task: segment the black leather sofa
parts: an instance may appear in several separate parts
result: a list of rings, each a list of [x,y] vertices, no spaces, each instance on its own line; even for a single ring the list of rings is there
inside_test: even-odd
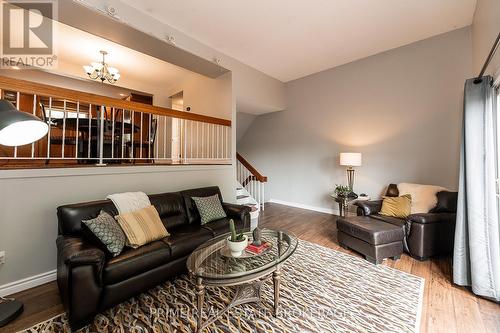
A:
[[[110,200],[105,200],[59,206],[57,210],[58,222],[57,255],[57,281],[63,303],[66,310],[71,328],[75,330],[88,324],[96,314],[186,271],[186,261],[191,252],[204,242],[214,237],[228,232],[228,221],[231,217],[239,230],[248,230],[250,226],[250,208],[245,206],[223,203],[227,218],[211,222],[202,226],[200,222],[200,218],[192,197],[198,196],[202,197],[218,194],[222,203],[222,197],[218,187],[207,187],[178,192],[150,195],[150,201],[156,208],[170,236],[135,249],[127,248],[117,257],[109,258],[101,249],[82,237],[81,221],[96,217],[102,209],[116,216],[118,211]]]
[[[404,250],[413,257],[420,260],[425,260],[433,256],[444,254],[452,253],[454,241],[457,198],[457,192],[442,191],[437,194],[438,203],[435,208],[428,213],[412,214],[405,219],[384,216],[378,214],[382,206],[382,200],[366,201],[361,201],[356,203],[358,216],[368,216],[381,222],[403,227],[405,236],[403,240]],[[395,184],[390,184],[387,190],[386,196],[399,196],[399,192]]]

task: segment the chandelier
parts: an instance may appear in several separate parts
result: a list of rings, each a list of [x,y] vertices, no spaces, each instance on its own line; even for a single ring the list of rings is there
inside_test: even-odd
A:
[[[107,52],[101,50],[100,52],[102,55],[102,62],[93,62],[89,65],[83,66],[86,73],[91,79],[97,80],[101,80],[101,82],[107,81],[113,85],[120,77],[119,70],[113,67],[109,67],[105,62],[105,57],[107,54]]]

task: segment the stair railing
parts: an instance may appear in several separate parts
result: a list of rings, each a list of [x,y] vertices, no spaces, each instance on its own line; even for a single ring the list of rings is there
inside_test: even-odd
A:
[[[244,158],[237,152],[237,161],[236,165],[237,173],[237,179],[240,184],[244,187],[255,200],[258,204],[260,209],[264,211],[265,195],[265,184],[267,181],[267,177],[261,174]]]

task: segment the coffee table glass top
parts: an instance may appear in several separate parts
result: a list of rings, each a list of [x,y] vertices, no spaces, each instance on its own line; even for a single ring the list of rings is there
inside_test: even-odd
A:
[[[287,232],[264,229],[262,231],[262,241],[267,242],[271,244],[271,248],[262,254],[244,258],[241,257],[237,258],[224,255],[227,246],[226,241],[229,236],[229,233],[214,238],[206,242],[197,248],[189,257],[187,263],[188,270],[193,274],[199,277],[209,279],[226,279],[242,277],[255,274],[266,270],[282,263],[293,254],[298,244],[297,238],[292,234]],[[246,232],[250,244],[253,240],[251,232]]]

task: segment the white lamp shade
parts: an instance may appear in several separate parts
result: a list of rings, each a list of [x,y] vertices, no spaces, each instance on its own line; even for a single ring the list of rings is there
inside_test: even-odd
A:
[[[90,75],[91,74],[93,73],[94,69],[92,66],[87,65],[82,67],[84,68],[84,69],[86,73]]]
[[[119,71],[117,71],[119,70],[113,67],[108,67],[108,70],[111,75],[115,75],[118,74]]]
[[[92,62],[91,65],[95,70],[101,70],[103,68],[103,64],[98,62]]]
[[[19,146],[31,143],[38,140],[47,134],[48,130],[48,125],[33,114],[24,112],[18,111],[13,104],[6,100],[0,98],[0,145],[11,146]]]
[[[360,153],[353,153],[347,152],[349,153],[340,153],[340,165],[345,166],[361,166],[362,164],[362,154]]]

